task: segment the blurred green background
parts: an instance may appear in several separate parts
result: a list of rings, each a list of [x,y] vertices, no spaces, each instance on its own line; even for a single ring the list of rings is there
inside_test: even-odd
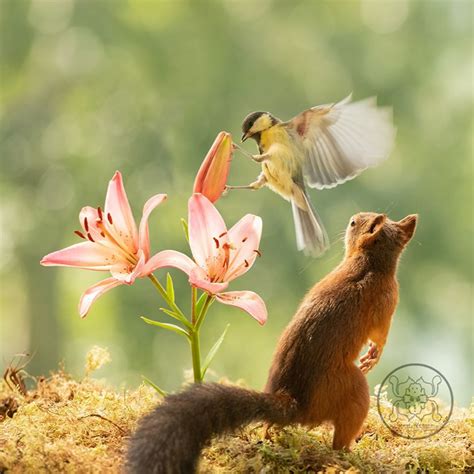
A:
[[[340,236],[352,214],[362,210],[387,212],[394,220],[415,212],[420,214],[420,226],[400,266],[401,299],[382,361],[368,377],[372,388],[397,366],[412,362],[426,363],[439,369],[451,383],[457,404],[466,405],[472,393],[472,130],[472,6],[471,2],[279,1],[146,1],[2,0],[0,4],[1,114],[1,357],[5,366],[16,352],[35,352],[28,370],[34,374],[49,373],[63,360],[73,375],[82,376],[86,351],[95,344],[109,348],[113,361],[98,373],[118,386],[136,387],[144,374],[167,390],[177,389],[191,365],[188,346],[179,336],[145,325],[138,316],[167,318],[157,310],[161,303],[148,279],[112,291],[98,301],[85,321],[79,318],[76,305],[83,289],[107,275],[79,270],[41,267],[38,262],[44,254],[77,242],[78,212],[83,205],[103,205],[107,183],[116,169],[121,170],[137,220],[146,199],[156,193],[169,193],[169,200],[151,215],[151,234],[154,251],[170,248],[188,252],[179,218],[184,217],[195,173],[218,131],[224,129],[239,137],[242,118],[252,110],[269,110],[284,120],[312,105],[340,100],[353,90],[355,100],[376,94],[381,105],[392,105],[398,133],[396,150],[386,163],[337,188],[311,194],[329,232],[333,248],[321,259],[311,260],[296,251],[290,205],[270,191],[232,193],[218,202],[218,207],[230,225],[248,212],[264,218],[262,257],[249,274],[233,283],[230,289],[254,289],[268,304],[269,320],[264,328],[238,309],[214,304],[202,332],[205,353],[229,322],[231,326],[209,378],[224,376],[262,388],[276,341],[307,289],[337,264],[344,253]],[[257,177],[259,167],[237,153],[231,166],[230,184],[245,184]],[[178,296],[187,303],[189,296],[185,275],[173,270]],[[245,147],[255,152],[253,142]]]

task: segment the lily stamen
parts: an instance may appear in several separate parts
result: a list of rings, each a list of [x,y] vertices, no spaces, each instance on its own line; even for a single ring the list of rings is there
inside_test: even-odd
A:
[[[223,247],[224,253],[225,251],[225,256],[223,264],[223,267],[227,269],[229,265],[231,245],[227,243],[224,243]]]
[[[137,261],[136,255],[130,252],[130,250],[122,243],[111,233],[107,229],[102,220],[97,223],[97,227],[100,231],[101,236],[106,239],[106,242],[100,242],[103,246],[109,247],[113,246],[115,249],[119,250],[132,265],[135,265]],[[106,245],[107,241],[113,245]]]

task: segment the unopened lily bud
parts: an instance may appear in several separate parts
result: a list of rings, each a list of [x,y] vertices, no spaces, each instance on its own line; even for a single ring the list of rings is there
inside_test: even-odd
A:
[[[202,163],[200,168],[196,176],[194,184],[194,193],[200,193],[207,197],[212,202],[217,201],[224,191],[228,175],[233,154],[233,146],[231,134],[227,132],[221,131],[217,136],[214,142]]]

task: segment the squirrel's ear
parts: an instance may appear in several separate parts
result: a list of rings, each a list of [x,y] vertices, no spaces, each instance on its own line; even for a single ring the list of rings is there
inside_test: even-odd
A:
[[[369,244],[374,241],[380,232],[383,228],[387,218],[386,214],[379,214],[367,222],[364,227],[365,231],[362,237],[364,246],[365,245]]]
[[[418,218],[418,214],[413,214],[407,216],[401,220],[395,223],[402,232],[404,239],[404,244],[409,242],[413,236],[416,228]]]

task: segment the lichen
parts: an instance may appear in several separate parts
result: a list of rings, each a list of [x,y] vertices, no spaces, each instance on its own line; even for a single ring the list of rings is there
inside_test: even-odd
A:
[[[38,379],[36,387],[25,396],[13,391],[3,381],[0,385],[0,403],[10,397],[18,406],[0,421],[0,472],[23,473],[44,473],[48,472],[85,473],[120,472],[126,447],[127,438],[134,429],[139,418],[157,404],[161,398],[152,388],[144,384],[134,390],[118,391],[89,376],[78,382],[62,370],[48,377]],[[474,418],[472,409],[455,409],[450,421],[444,429],[430,438],[415,441],[393,436],[381,421],[373,398],[371,408],[363,433],[351,452],[336,452],[331,449],[331,428],[323,426],[310,430],[297,426],[270,430],[270,439],[262,440],[262,424],[253,424],[231,435],[218,438],[204,451],[200,464],[200,473],[246,472],[252,473],[345,472],[445,472],[449,470],[458,472],[474,470],[473,450]]]
[[[86,358],[85,371],[86,375],[89,375],[111,361],[111,357],[108,349],[101,347],[97,346],[93,346],[91,350],[87,353]]]
[[[14,395],[19,407],[12,418],[6,417],[0,424],[0,467],[14,473],[33,472],[37,473],[56,472],[111,472],[118,471],[124,455],[124,440],[141,415],[152,408],[157,402],[158,398],[154,390],[144,385],[133,391],[116,392],[102,382],[88,377],[80,381],[73,380],[68,374],[60,371],[47,378],[39,379],[36,389],[25,396]],[[0,400],[13,394],[3,383],[0,387]]]

